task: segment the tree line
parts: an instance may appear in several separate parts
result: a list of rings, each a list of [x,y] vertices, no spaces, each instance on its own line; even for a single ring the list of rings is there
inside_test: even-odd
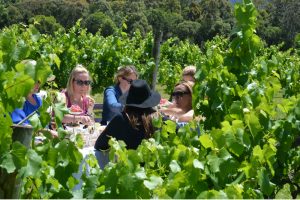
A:
[[[203,47],[204,42],[211,39],[217,35],[221,35],[226,37],[230,37],[234,27],[235,21],[233,14],[233,10],[234,4],[240,0],[50,0],[46,1],[40,0],[0,0],[0,28],[17,23],[30,24],[34,24],[38,28],[40,32],[50,34],[59,29],[67,29],[73,26],[77,20],[82,18],[82,26],[90,32],[94,34],[99,31],[101,35],[106,36],[114,34],[120,28],[132,36],[138,29],[144,37],[148,32],[153,31],[155,37],[161,37],[163,41],[171,37],[177,37],[182,40],[186,39]],[[266,45],[276,45],[284,42],[281,48],[286,49],[295,46],[295,38],[300,32],[300,2],[297,0],[252,0],[257,8],[257,33],[264,41]]]

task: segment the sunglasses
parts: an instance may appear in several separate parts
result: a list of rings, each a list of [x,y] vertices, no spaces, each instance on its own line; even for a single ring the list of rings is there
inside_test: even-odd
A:
[[[127,79],[126,77],[122,77],[122,79],[128,82],[128,84],[131,84],[133,80],[131,79]]]
[[[74,81],[75,81],[77,85],[81,86],[85,85],[88,86],[92,84],[93,83],[89,80],[84,81],[82,80],[78,80],[74,79]]]
[[[191,94],[189,93],[191,92],[185,91],[186,92],[180,91],[176,92],[173,92],[172,95],[174,97],[182,97],[187,94]]]

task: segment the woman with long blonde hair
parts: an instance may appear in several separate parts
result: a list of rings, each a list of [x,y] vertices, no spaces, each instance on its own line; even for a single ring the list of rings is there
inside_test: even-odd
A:
[[[93,121],[91,117],[91,113],[94,105],[94,101],[92,97],[90,97],[91,83],[92,83],[90,75],[87,69],[82,65],[77,65],[71,72],[70,77],[69,77],[66,90],[62,92],[65,94],[65,100],[67,108],[71,111],[79,115],[69,114],[65,115],[63,119],[63,123],[81,123],[86,125],[90,125]]]

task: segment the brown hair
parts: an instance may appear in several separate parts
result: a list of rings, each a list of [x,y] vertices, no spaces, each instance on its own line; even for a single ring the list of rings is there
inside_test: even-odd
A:
[[[135,67],[136,66],[130,65],[127,66],[123,66],[119,67],[117,73],[115,75],[115,79],[114,77],[115,83],[117,83],[118,85],[119,81],[118,79],[119,77],[128,76],[132,74],[135,74],[138,79],[138,73]]]
[[[146,138],[150,138],[154,132],[154,128],[152,124],[152,114],[156,111],[152,108],[140,108],[129,106],[125,106],[124,111],[127,115],[130,123],[133,128],[139,130],[144,129]]]
[[[175,85],[175,87],[179,85],[183,85],[187,88],[191,95],[193,94],[193,86],[196,84],[192,81],[182,81],[178,83]]]
[[[74,91],[73,90],[73,85],[74,81],[73,81],[76,75],[81,73],[85,73],[88,74],[88,75],[90,79],[90,75],[89,72],[83,65],[79,64],[77,65],[75,65],[77,66],[72,69],[74,70],[72,70],[67,83],[67,91],[68,95],[73,96]],[[92,87],[90,87],[89,92],[91,88]]]

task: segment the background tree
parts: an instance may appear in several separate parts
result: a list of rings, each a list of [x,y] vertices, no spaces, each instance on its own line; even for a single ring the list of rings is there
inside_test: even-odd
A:
[[[268,1],[262,0],[254,0],[255,5],[258,9],[259,16],[258,17],[258,25],[257,32],[259,36],[263,38],[268,45],[277,44],[281,43],[283,41],[285,42],[284,49],[288,48],[293,46],[294,37],[300,30],[300,24],[299,20],[300,14],[300,2],[295,0],[272,0]]]
[[[5,5],[16,3],[20,1],[21,0],[0,0],[0,4]]]
[[[218,34],[226,36],[229,36],[230,33],[233,25],[233,22],[232,7],[229,1],[225,0],[204,0],[199,3],[200,8],[200,17],[196,20],[201,24],[199,29],[198,30],[198,35],[196,39],[197,43],[200,44],[207,40],[211,40],[214,36],[218,35]]]
[[[127,32],[131,35],[138,30],[139,30],[143,37],[144,36],[151,30],[151,27],[148,22],[147,18],[144,13],[140,12],[137,13],[132,13],[127,15],[127,17],[126,24],[128,28],[127,28],[126,32]]]
[[[39,0],[0,0],[0,28],[16,23],[21,23],[28,24],[30,19],[36,15],[53,16],[63,27],[67,29],[73,26],[79,18],[83,18],[85,22],[90,15],[97,12],[101,12],[108,16],[114,23],[117,28],[123,28],[123,24],[127,23],[127,28],[122,30],[132,35],[138,29],[144,37],[151,30],[152,26],[149,22],[148,16],[152,9],[160,9],[164,11],[169,18],[163,33],[162,40],[164,41],[170,37],[177,36],[182,39],[188,39],[202,46],[207,40],[211,40],[215,35],[221,35],[228,37],[234,22],[232,12],[233,5],[242,0],[140,0]],[[300,1],[296,0],[253,0],[258,10],[258,25],[257,34],[264,40],[267,45],[277,44],[284,42],[284,49],[292,47],[295,35],[299,32]],[[192,22],[198,23],[192,28]],[[90,30],[95,31],[92,27]]]
[[[25,1],[20,1],[19,3],[15,3],[14,6],[16,6],[20,11],[23,17],[23,21],[28,24],[29,19],[30,19],[36,15],[39,15],[52,16],[62,25],[66,28],[70,28],[71,27],[75,24],[77,20],[83,17],[86,12],[86,11],[88,4],[84,1],[75,0],[73,1],[49,0],[50,1],[35,0],[29,0]]]
[[[56,31],[60,29],[64,29],[56,20],[53,16],[36,15],[36,16],[30,19],[29,22],[30,23],[34,25],[39,31],[40,33],[47,34],[52,34]]]
[[[200,27],[200,23],[192,21],[190,21],[186,20],[178,24],[176,29],[175,30],[177,36],[182,40],[186,39],[187,38],[190,42],[194,42],[194,38],[197,36],[197,32]]]
[[[106,36],[111,35],[115,32],[116,26],[114,22],[112,21],[110,17],[101,12],[97,12],[88,16],[84,23],[88,31],[94,34],[98,31],[100,30],[101,35]]]
[[[160,54],[160,47],[162,40],[163,35],[166,28],[167,20],[167,14],[162,10],[158,9],[154,9],[150,11],[148,15],[148,20],[152,27],[153,35],[154,38],[153,43],[152,53],[155,63],[155,67],[153,71],[152,88],[154,90],[155,90],[156,84],[157,75],[159,62]]]
[[[187,7],[196,1],[194,0],[181,0],[179,1],[182,7]]]
[[[21,10],[16,7],[12,5],[9,5],[7,8],[7,12],[6,10],[7,16],[6,15],[5,13],[4,16],[7,17],[7,22],[6,25],[9,25],[19,23],[23,21],[23,16]]]
[[[133,36],[135,31],[139,30],[142,35],[145,36],[150,30],[151,32],[151,27],[148,22],[148,20],[146,14],[146,7],[143,1],[137,0],[133,1],[126,1],[126,3],[124,7],[124,11],[123,14],[125,17],[125,22],[127,26],[127,29],[123,31],[129,33],[129,35]]]
[[[286,49],[294,44],[294,39],[297,33],[300,33],[300,1],[298,0],[281,0],[280,2],[282,5],[283,10],[281,19],[280,20],[281,29],[284,30],[282,36],[284,41],[286,41],[286,45],[285,43]]]
[[[100,1],[95,1],[90,3],[89,6],[89,11],[90,15],[92,13],[99,12],[99,11],[104,13],[110,15],[112,14],[112,10],[110,4],[110,3],[105,0],[98,0]]]
[[[181,12],[181,5],[179,0],[166,0],[165,7],[167,12],[173,13],[177,13],[180,14]]]
[[[189,5],[189,6],[184,8],[183,13],[183,17],[188,20],[195,21],[200,18],[201,14],[201,11],[200,4],[196,2],[194,2]]]
[[[117,0],[115,1],[111,1],[109,2],[114,16],[112,18],[115,23],[117,26],[118,27],[122,27],[122,26],[124,22],[125,16],[124,12],[123,12],[125,8],[126,2],[121,0]]]
[[[170,0],[162,2],[163,1],[144,1],[147,8],[148,6],[153,7],[148,10],[148,20],[152,27],[153,37],[154,38],[153,45],[152,54],[155,61],[155,68],[153,72],[152,89],[155,89],[156,85],[158,69],[159,65],[160,49],[161,42],[172,36],[172,33],[174,33],[177,25],[179,23],[183,20],[180,12],[179,14],[180,9],[178,6],[178,0],[174,1]]]
[[[3,27],[7,25],[8,21],[8,12],[6,8],[3,4],[0,4],[0,27]]]
[[[258,10],[258,22],[257,26],[258,26],[257,30],[257,34],[269,45],[275,44],[279,44],[282,32],[281,27],[280,29],[279,24],[274,24],[272,18],[272,16],[270,10],[272,9],[272,5],[270,5],[265,8]]]
[[[68,28],[72,27],[79,19],[84,17],[84,13],[85,14],[88,7],[88,5],[80,1],[76,1],[72,2],[67,1],[59,8],[58,12],[57,17],[56,16],[57,21],[65,27]]]

